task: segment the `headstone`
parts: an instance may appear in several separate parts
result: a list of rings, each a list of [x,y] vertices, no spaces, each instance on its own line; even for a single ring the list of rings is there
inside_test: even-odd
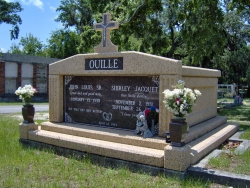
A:
[[[243,103],[242,104],[243,101],[241,97],[240,96],[236,96],[234,99],[234,105],[239,106],[237,105],[242,105]]]

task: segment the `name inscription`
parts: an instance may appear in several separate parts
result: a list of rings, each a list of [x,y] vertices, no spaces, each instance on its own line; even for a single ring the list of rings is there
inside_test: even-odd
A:
[[[121,57],[119,58],[104,58],[86,59],[85,62],[85,70],[123,70],[123,58]]]
[[[143,111],[148,107],[154,106],[158,108],[159,106],[159,91],[158,84],[152,78],[145,76],[131,76],[119,77],[111,76],[97,76],[93,77],[89,76],[72,76],[68,80],[65,75],[64,108],[64,115],[65,113],[64,121],[67,122],[81,123],[105,126],[128,129],[136,129],[136,116],[139,112]]]

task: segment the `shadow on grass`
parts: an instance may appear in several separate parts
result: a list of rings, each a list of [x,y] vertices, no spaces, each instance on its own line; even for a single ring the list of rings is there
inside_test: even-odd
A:
[[[234,121],[239,122],[240,126],[241,129],[245,130],[250,129],[250,106],[242,105],[243,106],[238,106],[231,108],[228,109],[224,108],[219,111],[221,112],[218,112],[218,115],[222,116],[226,116],[228,119],[228,121]]]

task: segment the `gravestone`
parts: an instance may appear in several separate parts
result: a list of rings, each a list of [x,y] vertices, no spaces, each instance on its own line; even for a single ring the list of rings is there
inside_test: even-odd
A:
[[[236,96],[234,99],[234,105],[238,106],[243,104],[243,102],[242,104],[243,100],[240,96]]]

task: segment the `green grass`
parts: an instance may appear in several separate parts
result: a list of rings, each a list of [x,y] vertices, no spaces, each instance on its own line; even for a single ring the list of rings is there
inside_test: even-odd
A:
[[[250,150],[246,150],[242,155],[236,155],[231,152],[229,154],[223,153],[218,156],[218,157],[210,159],[210,160],[207,167],[210,168],[218,169],[235,173],[241,174],[245,174],[250,175]],[[223,116],[227,116],[229,122],[230,121],[238,122],[240,126],[240,130],[242,130],[245,132],[239,137],[242,139],[250,140],[250,100],[246,99],[245,101],[244,99],[245,105],[239,106],[233,108],[227,109],[221,109],[218,114],[219,115]]]
[[[92,163],[90,158],[80,159],[73,156],[65,157],[57,155],[51,150],[40,150],[32,148],[27,148],[19,143],[19,131],[18,124],[22,121],[5,115],[0,115],[0,183],[0,187],[94,187],[92,188],[100,187],[104,188],[117,187],[174,187],[188,187],[202,188],[210,187],[211,183],[197,179],[189,178],[184,182],[174,178],[167,178],[161,175],[157,176],[151,176],[145,173],[136,173],[132,172],[125,167],[113,168],[108,168]]]

